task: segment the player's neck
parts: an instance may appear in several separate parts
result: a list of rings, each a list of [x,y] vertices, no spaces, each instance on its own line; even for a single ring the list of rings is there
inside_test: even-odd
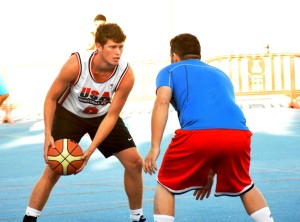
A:
[[[93,73],[94,74],[102,76],[110,75],[114,70],[116,67],[117,66],[108,63],[101,55],[97,54],[96,55],[91,64],[91,69]]]
[[[107,80],[112,74],[116,66],[113,66],[106,63],[102,64],[92,64],[91,70],[92,74],[97,81],[102,82]]]

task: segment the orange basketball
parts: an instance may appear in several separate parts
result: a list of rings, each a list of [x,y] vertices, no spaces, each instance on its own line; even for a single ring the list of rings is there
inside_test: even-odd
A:
[[[48,164],[53,171],[57,174],[62,175],[69,175],[73,174],[82,166],[83,162],[81,158],[83,154],[83,151],[79,144],[69,139],[61,139],[56,141],[55,142],[55,148],[51,147],[49,148],[48,153]]]

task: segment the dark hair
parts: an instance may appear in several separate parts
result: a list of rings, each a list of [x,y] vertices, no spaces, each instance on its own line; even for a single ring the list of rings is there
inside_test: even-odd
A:
[[[106,22],[106,17],[104,15],[100,14],[99,14],[95,16],[94,21],[101,20]]]
[[[176,36],[170,40],[170,45],[171,49],[170,50],[172,56],[172,53],[176,53],[182,61],[183,60],[194,58],[197,59],[201,59],[201,48],[200,43],[196,36],[192,35],[193,34],[183,33],[185,34],[180,34]]]
[[[98,26],[95,36],[95,42],[99,42],[102,47],[106,44],[109,39],[115,41],[113,42],[119,43],[123,42],[126,40],[126,36],[118,25],[114,23],[108,23],[106,24],[102,24]]]

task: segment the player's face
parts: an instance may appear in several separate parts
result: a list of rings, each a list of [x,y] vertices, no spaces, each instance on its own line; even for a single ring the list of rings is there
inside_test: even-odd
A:
[[[107,42],[102,49],[101,53],[103,58],[108,63],[115,66],[116,65],[118,65],[120,59],[123,52],[124,42],[120,43],[117,43],[112,40],[108,40]]]

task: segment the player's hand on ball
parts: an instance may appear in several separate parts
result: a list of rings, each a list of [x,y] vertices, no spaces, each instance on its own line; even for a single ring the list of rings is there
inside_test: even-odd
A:
[[[82,157],[83,163],[81,167],[77,170],[75,174],[77,174],[83,170],[83,169],[86,165],[89,159],[92,154],[92,151],[91,153],[89,149],[85,151]]]
[[[52,136],[47,136],[45,137],[44,146],[44,159],[47,164],[48,162],[48,151],[50,147],[54,147],[55,149],[55,144],[54,140]]]
[[[157,172],[156,160],[159,155],[160,151],[160,149],[159,147],[157,148],[152,147],[146,157],[144,161],[143,168],[145,173],[149,173],[150,175],[155,174],[156,170]]]
[[[75,174],[78,169],[82,167],[83,162],[84,162],[82,158],[83,154],[83,150],[77,142],[67,138],[63,138],[55,141],[53,146],[48,149],[47,155],[48,161],[47,163],[49,166],[56,174],[65,176]]]

